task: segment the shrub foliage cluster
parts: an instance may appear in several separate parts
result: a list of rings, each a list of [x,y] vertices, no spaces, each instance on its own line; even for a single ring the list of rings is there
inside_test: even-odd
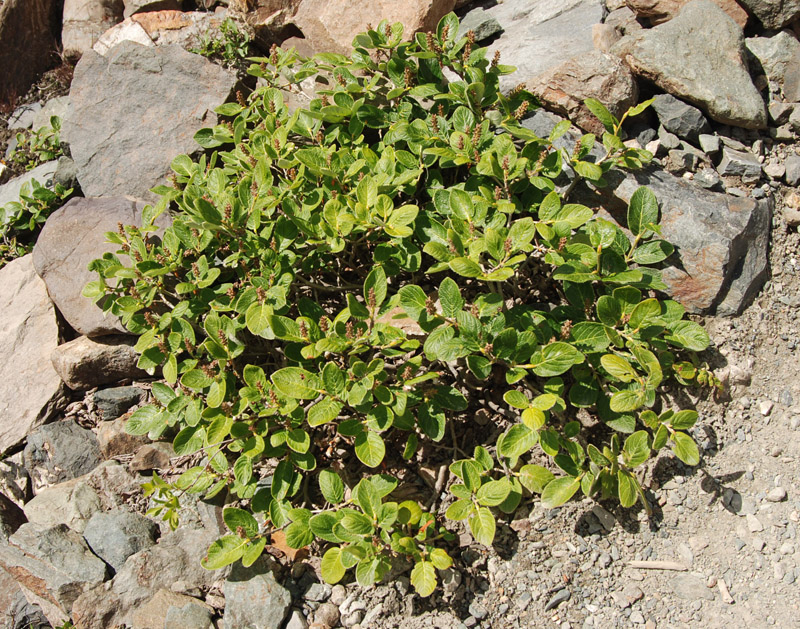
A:
[[[687,465],[699,462],[698,449],[688,432],[698,417],[693,410],[669,410],[665,386],[714,382],[693,353],[705,349],[709,338],[677,302],[657,296],[665,287],[656,268],[673,250],[659,235],[657,200],[643,187],[631,199],[626,230],[568,199],[570,178],[602,186],[609,168],[639,168],[653,156],[622,144],[621,123],[597,101],[586,102],[605,126],[603,158],[590,157],[596,136],[585,134],[571,152],[555,148],[570,123],[559,123],[547,139],[538,137],[520,123],[537,102],[524,88],[501,94],[497,78],[514,70],[475,46],[472,33],[458,38],[459,20],[451,13],[431,32],[404,43],[402,25],[385,23],[356,37],[351,57],[324,53],[309,61],[277,48],[249,68],[260,84],[250,96],[217,108],[225,121],[196,135],[207,155],[174,159],[174,185],[156,188],[162,201],[145,209],[143,224],[108,235],[121,249],[91,264],[100,275],[84,291],[139,336],[140,367],[164,377],[151,387],[155,402],[136,411],[126,425],[130,433],[172,438],[178,455],[192,455],[193,466],[169,482],[156,474],[146,488],[156,503],[152,511],[176,524],[180,494],[230,494],[224,518],[231,531],[209,547],[205,567],[255,562],[276,530],[295,548],[318,544],[323,578],[334,584],[352,568],[360,584],[377,582],[394,566],[412,562],[411,582],[422,596],[435,590],[437,571],[452,564],[447,551],[455,521],[463,521],[478,543],[493,544],[497,518],[539,493],[544,507],[561,505],[577,493],[617,498],[625,507],[646,501],[635,470],[666,445]],[[414,471],[434,455],[450,464],[439,485],[421,496]],[[173,224],[154,239],[154,219],[170,207]],[[475,416],[490,409],[493,420],[487,428],[476,427]],[[309,99],[305,108],[290,109],[286,97]],[[479,435],[465,454],[458,436]],[[432,508],[443,489],[448,492],[442,512]],[[310,77],[316,79],[316,94],[302,92]]]

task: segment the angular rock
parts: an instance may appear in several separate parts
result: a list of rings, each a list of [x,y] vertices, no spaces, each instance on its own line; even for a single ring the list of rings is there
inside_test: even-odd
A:
[[[654,82],[667,92],[701,107],[716,121],[746,128],[765,128],[767,122],[765,105],[758,90],[753,84],[747,68],[742,30],[729,16],[710,0],[691,0],[674,19],[659,26],[625,38],[615,45],[612,52],[621,56],[636,74]]]
[[[35,113],[32,123],[31,128],[37,130],[43,127],[50,127],[51,117],[55,116],[63,120],[69,107],[69,96],[63,96],[49,99],[40,110]]]
[[[12,456],[0,461],[0,493],[4,494],[16,504],[21,507],[32,497],[31,483],[29,473],[22,464],[22,453],[19,452]]]
[[[64,406],[66,399],[64,386],[48,359],[50,352],[57,346],[59,332],[54,308],[47,295],[44,284],[36,275],[31,256],[27,255],[11,262],[0,270],[0,311],[2,318],[0,329],[0,353],[5,359],[0,367],[0,454],[19,444],[31,430],[43,424]]]
[[[604,52],[608,52],[616,42],[620,40],[622,36],[618,29],[608,24],[603,23],[594,25],[592,31],[592,39],[595,49]]]
[[[262,558],[248,569],[236,564],[224,585],[224,591],[226,604],[223,619],[223,629],[237,629],[241,627],[252,627],[256,629],[279,629],[290,608],[291,602],[291,594],[276,582],[275,578],[266,560]]]
[[[796,154],[792,154],[787,157],[785,164],[786,168],[785,179],[786,177],[786,183],[791,186],[798,186],[800,183],[800,156]]]
[[[25,94],[39,75],[57,64],[57,35],[60,31],[61,11],[61,0],[5,0],[0,6],[0,68],[2,68],[2,81],[0,81],[0,102],[8,102]]]
[[[134,456],[129,465],[130,471],[146,471],[165,468],[169,466],[170,458],[175,455],[170,444],[162,442],[144,444],[135,452]]]
[[[107,31],[103,34],[93,46],[92,50],[101,56],[105,56],[112,49],[123,41],[130,41],[148,47],[155,47],[154,43],[142,26],[130,17]]]
[[[71,109],[63,126],[62,137],[69,145],[78,169],[81,188],[86,196],[130,195],[152,201],[155,197],[149,189],[164,182],[172,161],[179,154],[196,152],[198,148],[193,135],[201,128],[215,126],[217,118],[213,110],[229,98],[237,82],[235,74],[201,57],[176,46],[147,47],[127,41],[119,44],[103,56],[91,51],[86,53],[76,67],[70,93]]]
[[[42,426],[29,435],[23,454],[25,466],[32,476],[34,493],[38,493],[41,488],[63,482],[91,472],[101,461],[98,443],[93,432],[81,427],[73,420],[67,419]]]
[[[628,7],[636,13],[637,17],[649,19],[652,25],[657,25],[670,20],[675,17],[689,0],[627,0]],[[749,14],[734,0],[712,0],[743,29],[747,23]]]
[[[180,10],[180,0],[124,0],[124,17],[127,18],[136,13],[166,10]]]
[[[79,533],[85,529],[86,524],[94,514],[102,509],[102,505],[99,495],[89,484],[86,478],[78,478],[44,489],[24,506],[24,511],[29,521],[43,526],[55,526],[63,523]]]
[[[795,21],[800,15],[800,0],[738,0],[738,2],[755,15],[761,22],[765,28],[774,30],[779,29]]]
[[[102,510],[106,511],[120,507],[129,507],[132,501],[138,500],[141,496],[142,490],[139,479],[130,474],[125,466],[115,461],[105,461],[92,472],[83,478],[89,487],[94,490],[100,501]]]
[[[7,123],[8,129],[17,130],[30,129],[33,125],[34,118],[41,109],[42,105],[39,101],[33,103],[25,104],[18,107],[9,118]]]
[[[7,629],[52,629],[51,625],[44,616],[39,606],[29,604],[23,592],[14,577],[0,568],[0,610],[4,610],[7,621],[14,620],[4,625]]]
[[[76,626],[82,629],[104,629],[127,623],[132,625],[132,618],[139,606],[149,600],[161,589],[170,589],[173,584],[181,580],[187,588],[210,587],[217,579],[225,578],[226,570],[208,571],[201,567],[200,561],[208,546],[215,537],[200,529],[181,528],[162,537],[159,543],[130,557],[112,581],[88,591],[76,600],[72,609],[72,619]]]
[[[637,21],[635,13],[629,7],[625,6],[610,12],[604,20],[604,24],[611,26],[618,30],[623,35],[635,33],[643,29],[642,25]]]
[[[668,94],[663,94],[655,97],[652,107],[658,116],[659,120],[665,129],[681,138],[696,143],[700,134],[710,133],[711,129],[708,122],[700,110],[679,100]]]
[[[727,146],[723,148],[721,161],[717,167],[717,171],[724,176],[739,176],[746,180],[753,181],[757,181],[761,176],[762,170],[762,166],[755,155],[747,151],[740,151],[732,149]]]
[[[440,19],[454,8],[455,0],[302,0],[291,22],[302,32],[302,37],[290,37],[283,45],[286,49],[295,46],[300,54],[307,55],[323,52],[350,53],[352,40],[358,33],[366,31],[369,23],[375,26],[380,19],[386,19],[389,23],[400,22],[404,24],[404,37],[409,40],[417,32],[434,31]]]
[[[75,53],[81,55],[90,49],[105,32],[123,19],[123,13],[124,7],[123,0],[64,0],[62,36],[62,43],[65,53]]]
[[[4,207],[7,203],[19,201],[20,193],[24,185],[35,179],[38,183],[52,188],[53,177],[57,167],[57,161],[51,161],[40,165],[28,172],[15,178],[0,186],[0,207]]]
[[[663,237],[675,246],[677,261],[663,270],[663,278],[669,288],[669,293],[692,313],[712,313],[727,316],[740,312],[762,285],[766,277],[768,243],[773,201],[733,197],[702,189],[681,178],[653,169],[627,173],[611,170],[606,176],[609,186],[594,191],[582,184],[575,187],[570,199],[607,213],[621,225],[625,225],[627,206],[633,193],[642,185],[650,187],[660,203]],[[538,110],[535,114],[523,123],[540,137],[546,137],[561,118]],[[571,130],[556,142],[556,146],[570,150],[580,135]],[[589,155],[603,156],[603,148],[597,144]]]
[[[754,68],[760,67],[769,80],[777,82],[783,86],[787,71],[797,71],[792,66],[797,63],[797,58],[800,53],[800,43],[792,32],[785,30],[769,36],[752,37],[746,39],[746,46],[753,59]]]
[[[125,430],[126,417],[121,417],[112,421],[104,421],[98,426],[97,433],[97,439],[103,459],[108,459],[122,455],[133,454],[141,447],[147,444],[149,440],[146,435],[130,435]]]
[[[145,376],[147,373],[137,368],[138,355],[133,348],[135,340],[130,337],[118,335],[111,335],[93,339],[83,336],[59,346],[52,351],[50,357],[53,367],[66,384],[73,390],[82,390],[121,380]]]
[[[788,121],[790,116],[794,109],[794,105],[791,103],[785,103],[773,101],[769,104],[768,109],[770,119],[778,126],[786,124]]]
[[[121,387],[114,387],[96,391],[93,396],[93,401],[103,420],[106,421],[114,420],[124,414],[128,409],[142,401],[146,393],[142,388],[130,386],[125,386]]]
[[[226,14],[205,13],[196,11],[183,11],[164,10],[136,14],[130,17],[126,22],[134,22],[143,28],[148,37],[157,45],[178,45],[187,50],[199,47],[205,38],[217,36],[220,32],[220,27],[226,17]]]
[[[228,3],[228,11],[239,15],[253,32],[255,44],[264,50],[268,49],[273,43],[280,44],[290,38],[299,36],[298,28],[293,22],[293,17],[297,12],[302,0],[235,0]]]
[[[517,66],[517,70],[514,74],[500,77],[500,87],[503,92],[507,92],[516,86],[560,65],[571,58],[593,50],[592,27],[602,21],[603,9],[599,0],[550,0],[534,3],[517,0],[498,4],[485,10],[500,23],[504,30],[503,34],[489,46],[487,54],[489,59],[498,50],[501,55],[500,63]]]
[[[604,128],[602,124],[588,109],[583,103],[588,98],[595,98],[608,107],[612,114],[618,117],[637,102],[638,92],[636,81],[629,69],[617,58],[597,50],[594,50],[575,57],[527,82],[527,88],[539,97],[544,105],[549,109],[566,116],[583,129],[589,132],[602,135]]]
[[[186,621],[179,629],[205,629],[213,626],[211,620],[214,609],[197,599],[165,589],[161,589],[146,603],[140,606],[131,616],[132,626],[143,629],[166,629],[170,623],[168,619],[170,611],[178,610],[177,618],[182,618]],[[173,624],[177,615],[173,613]]]
[[[95,513],[87,524],[83,534],[85,540],[93,552],[111,566],[115,573],[121,569],[128,557],[154,545],[159,529],[157,524],[144,516],[119,509],[105,513]]]
[[[59,625],[68,619],[74,602],[84,592],[102,583],[107,577],[106,565],[91,552],[81,536],[64,525],[49,527],[27,522],[11,537],[7,544],[0,545],[0,568],[13,576],[25,593],[28,600],[39,604],[52,625]]]
[[[461,20],[458,37],[466,36],[470,30],[474,32],[476,42],[480,42],[502,32],[503,28],[495,18],[478,6],[467,13]]]
[[[50,297],[69,324],[79,333],[94,337],[126,331],[117,317],[104,315],[102,310],[81,294],[87,282],[97,279],[97,273],[88,270],[89,263],[107,252],[116,252],[120,246],[106,242],[105,232],[117,231],[119,224],[141,226],[141,212],[145,204],[124,198],[111,197],[107,198],[75,198],[49,216],[34,247],[33,258],[37,273],[45,281]],[[162,215],[156,221],[161,226],[169,225],[170,217]]]
[[[701,149],[706,153],[710,155],[714,155],[720,151],[721,143],[719,136],[707,134],[701,134],[698,138],[698,142]]]

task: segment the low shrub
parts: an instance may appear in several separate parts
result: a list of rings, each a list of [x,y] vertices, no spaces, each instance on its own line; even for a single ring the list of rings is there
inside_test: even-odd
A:
[[[689,433],[698,413],[670,408],[667,386],[715,383],[695,356],[710,340],[679,304],[658,294],[666,288],[657,268],[674,250],[659,236],[657,200],[646,187],[631,199],[626,230],[569,200],[569,177],[601,187],[610,168],[639,168],[653,157],[648,152],[623,145],[620,125],[649,105],[644,102],[617,120],[597,101],[586,102],[605,126],[602,158],[590,157],[596,136],[587,134],[569,152],[554,145],[570,126],[563,121],[544,139],[520,124],[537,100],[521,87],[502,95],[497,80],[514,69],[486,56],[450,13],[433,32],[403,43],[403,25],[383,23],[355,38],[352,55],[322,54],[309,61],[276,47],[249,70],[263,84],[249,97],[216,109],[227,120],[196,135],[210,154],[173,160],[174,185],[155,188],[162,201],[145,209],[143,225],[108,234],[121,249],[91,264],[100,275],[85,290],[138,336],[139,366],[164,378],[152,386],[154,402],[133,413],[126,430],[156,439],[170,434],[176,454],[191,457],[191,467],[170,481],[156,474],[146,487],[155,504],[151,512],[177,524],[180,495],[231,493],[223,516],[231,532],[211,545],[203,562],[207,568],[255,561],[278,530],[293,549],[316,544],[322,554],[321,576],[335,584],[352,568],[359,583],[369,585],[410,559],[412,584],[423,597],[435,590],[437,569],[448,568],[453,521],[463,521],[478,543],[493,544],[497,519],[538,493],[543,507],[562,505],[578,492],[649,508],[635,471],[666,445],[689,466],[699,463],[698,449]],[[298,97],[307,78],[319,77],[307,108],[290,110],[286,96]],[[175,209],[173,225],[157,241],[153,220],[168,208]],[[419,469],[439,463],[441,474],[420,490]],[[446,488],[445,509],[434,508]]]

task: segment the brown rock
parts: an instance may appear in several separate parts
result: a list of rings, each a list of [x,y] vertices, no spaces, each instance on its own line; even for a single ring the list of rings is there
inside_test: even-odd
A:
[[[620,31],[615,27],[611,25],[603,23],[599,23],[592,26],[592,37],[594,48],[602,52],[608,52],[611,48],[621,37]]]
[[[293,37],[284,42],[285,47],[295,46],[301,54],[309,55],[319,52],[334,52],[346,54],[350,52],[352,40],[357,34],[366,30],[369,23],[376,27],[379,20],[386,19],[389,23],[400,22],[405,26],[404,37],[409,40],[416,32],[435,30],[440,19],[454,8],[455,0],[304,0],[299,7],[293,21],[305,38]]]
[[[147,376],[146,372],[137,368],[138,355],[133,348],[135,341],[129,336],[113,335],[93,339],[83,336],[55,348],[49,357],[55,370],[70,389],[77,390],[85,390],[93,387],[126,379]]]
[[[182,608],[188,605],[194,605],[207,612],[209,616],[213,615],[213,609],[200,600],[165,589],[160,589],[149,601],[136,609],[131,616],[131,624],[138,629],[164,629],[166,617],[170,607]]]
[[[170,458],[175,455],[170,445],[162,442],[154,443],[141,446],[136,452],[129,465],[129,469],[133,471],[148,471],[156,469],[162,469],[168,467],[170,463]]]
[[[134,14],[134,13],[165,10],[176,10],[180,8],[180,0],[124,0],[124,17],[127,18]]]
[[[0,371],[0,454],[20,443],[28,433],[48,420],[64,405],[66,389],[47,358],[57,345],[59,332],[54,309],[47,295],[44,284],[36,275],[31,256],[27,255],[11,262],[0,270],[0,353],[4,358]]]
[[[107,422],[102,422],[99,426],[97,432],[97,438],[101,453],[104,459],[109,459],[121,455],[132,454],[139,448],[147,444],[149,439],[144,435],[131,435],[125,432],[125,425],[128,415],[125,415],[113,421]]]
[[[548,108],[568,117],[584,130],[601,135],[604,129],[602,124],[583,104],[584,100],[591,97],[599,100],[617,117],[637,102],[638,92],[636,82],[631,72],[619,59],[597,50],[573,58],[568,61],[528,82],[528,89],[537,95]]]
[[[107,252],[116,252],[120,246],[106,242],[105,232],[117,231],[119,223],[139,226],[144,203],[122,197],[103,198],[75,198],[54,212],[47,220],[34,248],[33,261],[36,271],[46,284],[48,293],[58,309],[70,325],[78,332],[92,337],[127,332],[117,317],[110,315],[106,316],[101,309],[81,294],[87,282],[97,279],[97,273],[88,270],[89,263]],[[170,217],[162,215],[157,221],[159,225],[164,226],[170,223]]]
[[[26,93],[31,85],[41,73],[54,66],[58,62],[56,33],[60,31],[61,13],[61,3],[57,0],[5,0],[0,7],[0,69],[0,102],[12,102]]]
[[[65,51],[82,54],[91,48],[95,43],[105,32],[123,19],[123,12],[124,6],[122,0],[65,0],[63,12],[62,44]]]
[[[667,21],[675,17],[689,0],[627,0],[628,7],[636,13],[637,17],[649,19],[653,26]],[[724,10],[740,27],[744,28],[748,20],[748,13],[734,0],[712,0]]]

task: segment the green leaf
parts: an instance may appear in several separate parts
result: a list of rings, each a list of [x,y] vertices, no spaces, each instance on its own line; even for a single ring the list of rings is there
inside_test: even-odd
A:
[[[441,282],[439,289],[439,297],[443,313],[445,317],[452,319],[464,308],[464,302],[457,284],[452,279],[448,277]]]
[[[617,120],[599,100],[592,98],[584,99],[584,105],[594,114],[609,133],[614,133],[615,127],[618,123]]]
[[[481,268],[477,263],[470,259],[465,257],[458,257],[449,261],[449,267],[456,273],[464,277],[473,278],[479,277],[483,272]]]
[[[520,456],[531,449],[536,444],[538,436],[536,432],[523,424],[515,424],[502,436],[502,440],[498,445],[498,453],[506,458],[513,459]]]
[[[502,503],[511,491],[511,485],[507,477],[499,480],[486,482],[477,490],[476,497],[479,503],[484,506],[496,506]]]
[[[548,470],[542,466],[529,464],[522,467],[520,470],[519,480],[525,488],[534,493],[542,493],[545,487],[554,479],[554,475]]]
[[[601,357],[601,365],[609,374],[613,378],[619,381],[625,382],[629,382],[639,376],[628,360],[620,356],[612,354],[606,354]]]
[[[531,405],[530,400],[521,392],[517,390],[508,390],[503,396],[504,401],[511,407],[519,409],[526,409]]]
[[[245,317],[246,325],[250,332],[258,336],[264,336],[270,328],[270,323],[269,318],[272,313],[272,307],[265,304],[255,302],[247,309]]]
[[[257,522],[250,512],[237,508],[225,508],[223,511],[223,519],[227,527],[233,532],[238,534],[240,529],[247,537],[252,538],[258,535],[259,527]]]
[[[275,387],[281,394],[294,399],[313,399],[317,397],[322,389],[321,383],[318,377],[310,372],[298,367],[287,367],[277,371],[272,374],[271,379]]]
[[[207,552],[206,557],[201,560],[202,566],[208,570],[216,570],[232,564],[242,557],[248,544],[248,539],[239,537],[235,535],[229,535],[221,538],[212,543]]]
[[[598,319],[603,323],[610,326],[616,326],[622,316],[622,308],[620,302],[608,295],[605,295],[598,298],[596,307]]]
[[[387,283],[385,273],[382,266],[376,266],[369,273],[364,283],[364,293],[365,303],[369,304],[369,297],[370,291],[373,291],[375,300],[375,313],[385,300],[387,295]]]
[[[535,374],[542,377],[549,377],[561,375],[567,371],[574,365],[584,362],[584,355],[573,346],[564,342],[554,342],[535,352],[531,359],[532,368]]]
[[[285,529],[286,537],[286,542],[288,546],[295,549],[299,549],[311,544],[314,540],[314,535],[307,523],[303,522],[293,522]]]
[[[464,520],[471,515],[475,508],[475,507],[472,501],[468,499],[459,499],[452,503],[445,512],[445,518],[456,521]]]
[[[495,519],[490,510],[485,507],[478,507],[468,519],[468,525],[471,532],[476,541],[486,546],[491,546],[495,537],[496,525]]]
[[[667,422],[676,430],[686,430],[694,426],[698,418],[698,412],[694,410],[683,410],[675,413]]]
[[[621,506],[628,508],[634,505],[637,499],[638,481],[629,473],[623,470],[618,470],[617,474],[618,488],[618,494]]]
[[[645,402],[645,392],[640,389],[635,390],[624,390],[616,392],[611,396],[610,403],[611,410],[617,413],[623,413],[632,411],[641,407]]]
[[[411,573],[410,582],[420,596],[425,597],[430,596],[436,588],[437,579],[433,563],[423,560],[419,560],[415,565]]]
[[[415,285],[405,285],[399,290],[400,300],[400,305],[412,319],[419,321],[422,312],[426,310],[427,297],[420,287]]]
[[[706,349],[710,343],[710,339],[706,331],[698,324],[692,321],[678,321],[670,326],[670,333],[665,336],[666,340],[680,347],[695,351],[702,351]]]
[[[554,479],[546,486],[542,492],[541,502],[544,507],[549,508],[553,508],[561,505],[567,502],[577,491],[580,487],[580,479],[567,476]]]
[[[324,498],[329,502],[333,504],[338,504],[342,502],[344,498],[344,484],[339,475],[335,471],[325,469],[320,471],[318,479],[320,490]]]
[[[674,251],[674,247],[669,243],[663,240],[654,240],[646,243],[636,248],[633,255],[633,259],[637,264],[644,265],[655,264],[661,262],[669,257]]]
[[[320,573],[323,579],[328,583],[332,585],[337,583],[344,577],[346,570],[342,562],[341,555],[341,549],[338,547],[331,547],[325,553],[322,558],[320,566]]]
[[[630,201],[627,214],[627,219],[628,227],[634,235],[645,237],[650,233],[650,226],[657,223],[658,219],[658,203],[654,193],[650,189],[643,186],[637,189],[633,194]]]
[[[329,397],[325,397],[316,404],[309,408],[307,415],[307,421],[310,426],[315,427],[333,421],[339,414],[343,408],[343,404]]]
[[[385,445],[383,440],[380,435],[369,430],[367,430],[357,435],[355,441],[355,452],[360,461],[369,467],[373,468],[379,466],[385,455]]]
[[[648,459],[650,454],[649,433],[644,430],[640,430],[627,437],[623,449],[627,466],[632,469],[642,464]]]
[[[699,451],[695,442],[690,436],[682,432],[675,432],[670,437],[672,444],[672,448],[676,456],[687,465],[694,466],[699,464],[700,458]]]

